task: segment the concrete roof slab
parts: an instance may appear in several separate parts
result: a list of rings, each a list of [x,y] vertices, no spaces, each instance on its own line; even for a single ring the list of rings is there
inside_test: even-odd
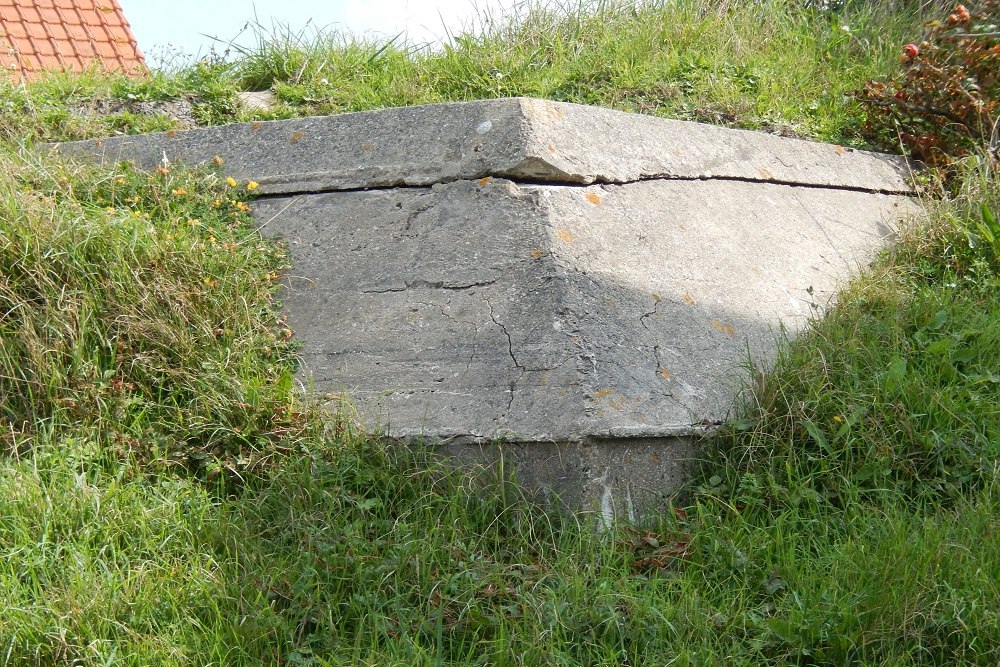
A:
[[[292,120],[258,122],[61,144],[63,153],[97,155],[109,163],[128,158],[149,169],[167,160],[201,165],[221,156],[233,178],[259,181],[263,193],[274,194],[430,184],[492,176],[534,181],[576,183],[621,183],[653,178],[750,180],[889,193],[912,193],[907,163],[900,158],[874,154],[838,146],[574,104],[524,98],[503,99],[398,108]]]

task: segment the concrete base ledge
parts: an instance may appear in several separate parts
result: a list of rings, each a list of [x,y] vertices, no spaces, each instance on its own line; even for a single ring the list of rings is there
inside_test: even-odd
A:
[[[530,499],[554,509],[586,512],[596,517],[600,525],[610,525],[617,520],[639,522],[643,516],[650,516],[667,510],[672,497],[688,477],[697,454],[697,437],[689,436],[677,438],[595,439],[581,443],[536,443],[443,444],[433,447],[434,453],[463,467],[484,466],[492,469],[499,481],[514,480],[519,489],[526,490]]]

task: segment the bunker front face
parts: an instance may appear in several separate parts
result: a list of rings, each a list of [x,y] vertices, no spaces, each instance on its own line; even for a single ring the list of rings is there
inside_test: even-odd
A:
[[[165,158],[193,165],[223,157],[228,175],[261,183],[254,212],[263,232],[289,242],[294,266],[286,277],[285,310],[301,344],[301,381],[349,402],[366,429],[400,439],[425,441],[464,461],[503,461],[528,488],[557,495],[570,506],[599,509],[605,516],[630,515],[669,496],[682,481],[694,438],[729,415],[750,363],[769,364],[784,331],[795,333],[824,308],[836,290],[890,238],[898,221],[918,213],[902,160],[835,146],[540,100],[516,98],[260,123],[62,145],[62,152],[95,154],[108,161],[131,159],[151,168]]]

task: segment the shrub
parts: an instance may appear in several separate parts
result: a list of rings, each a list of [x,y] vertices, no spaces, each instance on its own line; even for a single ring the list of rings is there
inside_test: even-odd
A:
[[[947,170],[960,158],[984,149],[995,158],[1000,157],[998,126],[1000,116],[1000,0],[984,0],[971,9],[959,3],[946,19],[927,22],[922,40],[917,43],[906,44],[901,51],[902,73],[890,82],[868,81],[857,97],[869,115],[863,129],[868,140],[883,148],[898,147],[900,141],[913,156],[931,166]]]

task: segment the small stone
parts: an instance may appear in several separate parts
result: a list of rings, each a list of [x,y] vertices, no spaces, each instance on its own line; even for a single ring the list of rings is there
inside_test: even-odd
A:
[[[277,102],[276,95],[271,91],[245,91],[238,93],[237,96],[243,108],[249,111],[267,111],[273,109]]]

